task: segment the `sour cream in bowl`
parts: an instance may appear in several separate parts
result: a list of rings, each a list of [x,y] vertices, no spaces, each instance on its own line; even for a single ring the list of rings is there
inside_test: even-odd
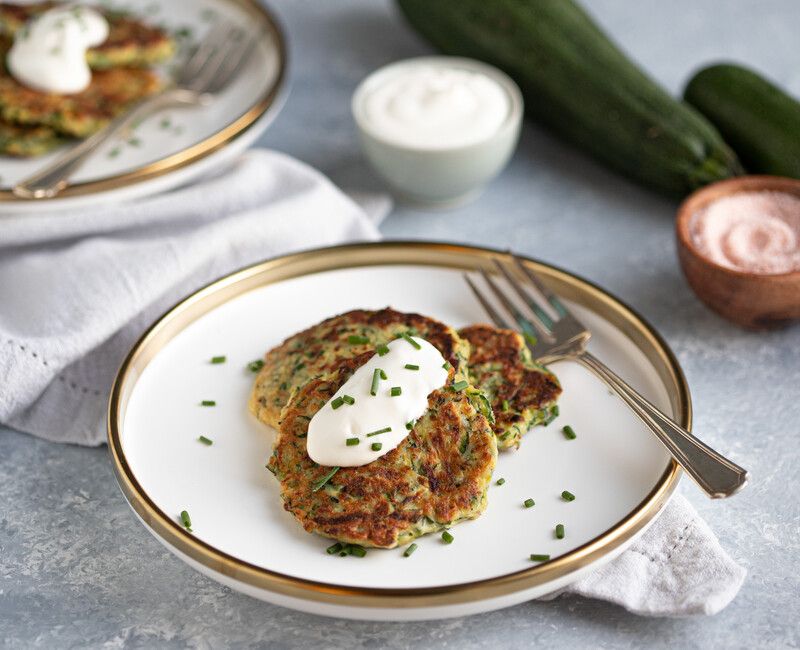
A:
[[[523,110],[522,98],[518,87],[507,75],[493,67],[467,58],[439,56],[410,59],[391,64],[369,75],[354,92],[352,110],[366,156],[378,172],[401,198],[426,205],[445,206],[472,198],[506,165],[517,143]]]

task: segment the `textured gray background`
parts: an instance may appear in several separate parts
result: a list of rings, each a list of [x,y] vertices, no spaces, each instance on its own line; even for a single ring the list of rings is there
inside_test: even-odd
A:
[[[709,313],[690,293],[677,267],[671,226],[676,204],[630,185],[529,125],[512,164],[477,202],[452,212],[431,214],[399,207],[382,228],[388,237],[449,239],[514,248],[590,277],[639,309],[665,335],[686,370],[696,406],[695,431],[752,471],[753,481],[744,493],[727,502],[709,502],[687,483],[682,488],[749,575],[740,595],[726,610],[712,618],[681,620],[639,618],[611,605],[574,598],[530,604],[470,618],[418,624],[375,624],[323,619],[264,604],[221,587],[174,559],[136,522],[116,487],[105,451],[54,445],[0,428],[0,642],[9,647],[127,646],[132,647],[215,647],[230,646],[387,648],[637,647],[796,647],[800,641],[800,522],[798,454],[800,411],[800,327],[767,334],[744,333]],[[278,7],[291,37],[293,90],[285,110],[261,142],[315,165],[347,188],[378,188],[360,157],[348,111],[350,94],[364,74],[389,61],[428,52],[385,2],[285,0]],[[630,52],[670,89],[676,92],[694,67],[722,57],[748,61],[800,94],[798,23],[800,8],[795,0],[639,0],[590,0],[589,7]]]

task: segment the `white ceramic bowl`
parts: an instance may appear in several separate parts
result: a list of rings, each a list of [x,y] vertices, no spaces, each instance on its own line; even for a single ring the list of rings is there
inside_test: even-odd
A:
[[[513,80],[497,68],[468,58],[440,56],[407,59],[391,64],[377,70],[364,79],[357,88],[352,98],[352,110],[366,157],[400,198],[419,204],[434,207],[445,207],[466,201],[478,195],[485,185],[505,167],[517,144],[523,112],[523,100],[519,88]],[[376,130],[364,113],[365,98],[388,78],[409,66],[417,66],[422,64],[445,65],[484,74],[498,83],[509,98],[509,113],[498,129],[485,139],[466,145],[448,148],[429,148],[410,146],[391,141]]]

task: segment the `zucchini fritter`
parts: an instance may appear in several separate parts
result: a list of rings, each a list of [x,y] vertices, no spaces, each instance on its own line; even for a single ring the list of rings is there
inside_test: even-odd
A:
[[[473,325],[460,330],[459,335],[469,341],[471,350],[468,366],[470,382],[482,391],[490,401],[494,414],[493,428],[498,440],[498,448],[505,449],[519,445],[522,437],[531,427],[541,424],[548,424],[553,416],[553,408],[561,392],[561,388],[555,375],[542,366],[534,362],[523,337],[515,331],[497,328],[487,325]]]
[[[466,378],[465,362],[469,355],[469,346],[453,329],[433,319],[417,314],[402,313],[389,308],[376,311],[355,310],[330,318],[285,340],[282,344],[267,353],[264,365],[256,379],[249,403],[251,412],[261,421],[278,429],[282,411],[296,390],[304,384],[329,372],[343,360],[374,352],[377,345],[390,342],[403,332],[422,337],[432,344],[456,370],[457,380]],[[352,343],[349,337],[364,337],[368,343]]]
[[[476,518],[487,507],[486,493],[497,458],[496,439],[487,420],[472,404],[469,391],[455,392],[447,386],[429,395],[428,410],[416,423],[407,438],[395,449],[370,464],[339,469],[320,489],[314,492],[314,485],[332,469],[313,462],[306,453],[306,437],[309,421],[340,387],[374,352],[367,351],[338,361],[338,366],[325,377],[311,380],[296,392],[284,413],[277,439],[268,467],[279,480],[285,509],[294,515],[306,530],[347,543],[386,548],[404,544],[421,535],[437,531],[463,520]],[[452,382],[455,372],[451,367],[448,384]]]
[[[109,37],[101,44],[87,51],[87,61],[91,68],[101,70],[116,67],[139,67],[157,64],[171,57],[175,50],[174,41],[163,29],[149,25],[129,14],[100,8],[95,8],[105,17],[109,24]],[[13,37],[29,20],[60,4],[56,2],[39,2],[31,4],[0,3],[0,33]]]
[[[30,157],[44,154],[68,141],[48,126],[22,126],[0,121],[0,155],[5,155],[19,157]]]

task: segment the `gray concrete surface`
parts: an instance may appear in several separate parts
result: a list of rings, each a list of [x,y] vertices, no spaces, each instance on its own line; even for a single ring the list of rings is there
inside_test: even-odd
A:
[[[671,228],[676,204],[651,194],[611,174],[534,127],[527,126],[512,164],[477,202],[451,212],[429,213],[399,207],[382,227],[386,237],[452,239],[458,225],[458,240],[507,247],[553,262],[595,280],[637,308],[664,334],[684,366],[696,404],[695,431],[752,471],[752,485],[729,502],[710,502],[688,483],[681,488],[708,521],[732,555],[750,572],[738,599],[716,617],[680,620],[639,618],[608,604],[574,598],[525,605],[469,618],[417,624],[378,624],[323,619],[264,604],[217,585],[176,560],[135,520],[116,487],[105,450],[53,445],[0,427],[0,646],[12,648],[120,647],[421,648],[584,648],[691,648],[796,647],[800,641],[800,518],[797,438],[800,430],[800,327],[761,335],[742,332],[708,312],[690,292],[677,267]],[[359,154],[348,106],[351,90],[367,72],[387,61],[428,52],[386,2],[285,0],[277,6],[291,37],[293,91],[284,111],[260,143],[307,160],[347,188],[380,188]],[[590,0],[590,9],[627,49],[670,89],[676,92],[693,68],[722,57],[748,61],[800,94],[798,22],[800,10],[794,0],[644,0],[634,3],[611,0]]]

